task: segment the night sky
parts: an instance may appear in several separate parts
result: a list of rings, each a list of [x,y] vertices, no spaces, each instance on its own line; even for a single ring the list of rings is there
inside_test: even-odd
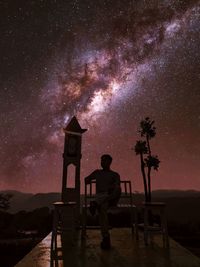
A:
[[[200,190],[200,90],[199,86],[200,76],[200,1],[190,0],[75,0],[19,0],[0,1],[0,63],[0,190],[13,189],[28,192],[61,191],[62,165],[62,158],[64,138],[62,130],[72,116],[76,115],[82,127],[89,130],[83,134],[83,143],[81,180],[92,171],[99,167],[99,156],[106,152],[113,156],[112,168],[120,173],[122,179],[132,179],[134,190],[143,191],[142,177],[140,171],[139,159],[132,149],[136,141],[140,139],[138,128],[140,120],[148,116],[156,122],[157,134],[152,143],[152,153],[158,155],[161,162],[158,172],[152,171],[152,189],[193,189]]]

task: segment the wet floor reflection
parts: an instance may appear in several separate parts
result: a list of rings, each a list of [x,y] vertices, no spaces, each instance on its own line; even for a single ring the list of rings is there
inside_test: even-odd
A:
[[[170,249],[163,247],[162,239],[158,236],[153,239],[151,244],[145,247],[143,235],[141,232],[139,240],[132,238],[130,234],[130,229],[122,229],[114,229],[111,231],[112,243],[112,248],[108,251],[101,250],[100,245],[100,232],[97,230],[92,230],[88,231],[88,236],[85,241],[80,239],[80,231],[77,231],[74,240],[70,239],[70,233],[65,233],[58,236],[57,248],[51,252],[51,267],[106,267],[131,267],[135,266],[140,267],[172,267],[176,266],[187,267],[200,267],[200,259],[193,255],[174,241],[170,239]]]

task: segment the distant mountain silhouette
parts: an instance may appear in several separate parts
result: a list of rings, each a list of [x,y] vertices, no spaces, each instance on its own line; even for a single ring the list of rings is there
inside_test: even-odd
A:
[[[11,194],[12,196],[12,198],[10,200],[10,209],[9,207],[8,212],[14,213],[23,209],[21,208],[28,199],[34,195],[30,193],[25,193],[14,190],[3,190],[5,191],[0,191],[0,193],[7,194]]]
[[[53,206],[52,204],[57,201],[60,201],[61,199],[61,195],[60,193],[52,192],[50,193],[39,193],[32,196],[24,203],[24,207],[23,209],[33,210],[34,209],[42,207],[49,207],[50,209],[54,207]]]
[[[39,208],[43,207],[47,207],[52,208],[52,203],[58,201],[60,201],[61,197],[61,194],[59,193],[54,192],[50,193],[41,193],[35,194],[29,193],[25,193],[13,190],[6,190],[4,191],[0,191],[0,193],[1,193],[7,194],[8,193],[12,195],[12,197],[10,201],[10,207],[8,211],[9,212],[11,213],[15,213],[22,210],[29,211]]]
[[[162,201],[166,202],[169,216],[172,219],[176,217],[178,212],[183,221],[188,219],[188,212],[191,213],[191,218],[196,217],[200,217],[198,212],[195,211],[200,210],[200,191],[190,190],[183,191],[181,190],[156,190],[152,192],[152,201]],[[45,207],[53,208],[52,204],[57,201],[60,201],[61,197],[61,194],[56,192],[44,193],[33,194],[29,193],[23,193],[18,191],[12,190],[8,190],[6,191],[0,191],[0,193],[8,193],[13,195],[10,202],[10,208],[7,212],[14,213],[23,210],[27,211],[31,211],[38,208]],[[140,202],[144,201],[144,194],[136,192],[133,198],[136,204]],[[189,212],[188,208],[186,213],[185,210],[189,206],[190,210]],[[81,196],[81,203],[83,200],[83,196]]]
[[[152,192],[153,197],[159,197],[163,198],[165,197],[169,198],[174,197],[200,197],[200,191],[192,190],[180,190],[176,189],[178,190],[162,189],[164,190],[156,190]]]

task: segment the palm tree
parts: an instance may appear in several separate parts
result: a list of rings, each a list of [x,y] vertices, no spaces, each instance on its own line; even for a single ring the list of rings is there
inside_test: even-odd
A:
[[[136,141],[135,150],[136,155],[140,155],[141,169],[142,174],[143,178],[144,190],[145,196],[145,200],[148,201],[148,192],[146,179],[145,166],[144,156],[142,155],[147,154],[148,150],[146,145],[146,141],[143,141],[139,140],[141,141]]]
[[[148,169],[147,175],[148,179],[148,201],[151,202],[151,169],[153,168],[154,170],[158,170],[160,161],[157,156],[148,155],[146,159],[145,158],[145,163]]]
[[[149,117],[146,117],[145,119],[140,122],[140,129],[139,131],[141,135],[141,137],[145,137],[146,139],[148,150],[148,154],[151,155],[150,140],[151,138],[155,137],[156,133],[156,127],[152,125],[154,125],[154,121],[151,121]]]

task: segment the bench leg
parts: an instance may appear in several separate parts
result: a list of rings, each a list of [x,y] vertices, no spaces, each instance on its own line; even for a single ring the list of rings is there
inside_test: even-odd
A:
[[[144,240],[146,247],[148,244],[148,209],[145,208],[144,211]]]
[[[139,240],[138,223],[138,214],[137,207],[135,207],[134,212],[134,218],[135,222],[134,229],[135,227],[134,231],[135,229],[136,240]]]
[[[81,238],[83,241],[86,237],[86,226],[87,212],[87,208],[84,207],[82,210],[82,225]]]

